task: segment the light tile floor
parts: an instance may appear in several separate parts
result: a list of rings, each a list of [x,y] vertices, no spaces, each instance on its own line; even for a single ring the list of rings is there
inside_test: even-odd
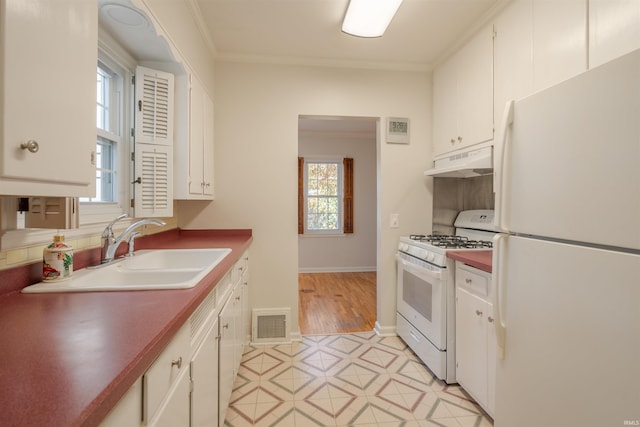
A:
[[[463,426],[489,427],[493,425],[492,421],[474,401],[457,385],[449,385],[435,378],[399,337],[380,337],[372,333],[303,336],[303,341],[285,345],[261,346],[246,346],[224,424],[231,427],[258,426],[310,427],[321,426]]]

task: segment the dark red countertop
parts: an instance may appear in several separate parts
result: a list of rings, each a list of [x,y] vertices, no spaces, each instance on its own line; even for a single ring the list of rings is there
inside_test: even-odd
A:
[[[224,259],[194,288],[181,290],[28,294],[13,292],[0,296],[0,426],[97,426],[134,382],[141,376],[215,285],[242,255],[252,241],[251,230],[171,230],[136,240],[136,249],[167,248],[204,248],[227,247],[232,249],[231,254]]]
[[[448,257],[484,271],[491,273],[492,271],[492,250],[481,250],[475,251],[446,251],[447,257]]]

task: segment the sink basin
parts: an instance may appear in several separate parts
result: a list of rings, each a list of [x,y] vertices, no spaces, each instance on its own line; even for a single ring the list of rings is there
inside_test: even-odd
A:
[[[134,256],[128,257],[116,264],[117,268],[123,270],[171,270],[194,269],[203,269],[211,266],[212,262],[216,264],[232,251],[227,248],[216,248],[214,249],[171,249],[143,250],[136,252]]]
[[[162,289],[183,289],[192,288],[203,278],[223,259],[232,251],[228,248],[221,249],[166,249],[138,251],[135,255],[102,267],[94,269],[85,269],[74,272],[70,279],[57,282],[42,282],[23,288],[22,293],[73,292],[107,291],[157,290]]]

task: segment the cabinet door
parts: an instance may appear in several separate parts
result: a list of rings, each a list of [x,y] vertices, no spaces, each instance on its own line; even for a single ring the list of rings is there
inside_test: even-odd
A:
[[[456,375],[458,382],[483,406],[487,403],[487,314],[487,303],[463,288],[456,287]]]
[[[636,0],[589,0],[589,69],[597,66],[630,52],[640,47],[640,1]]]
[[[243,303],[243,287],[240,280],[236,286],[235,286],[233,295],[234,301],[234,321],[235,325],[234,338],[234,345],[235,349],[234,356],[234,378],[238,371],[244,348],[244,332],[242,311]]]
[[[493,139],[493,25],[482,30],[459,52],[457,101],[458,105],[458,144],[455,148],[463,148]]]
[[[100,427],[137,427],[141,426],[142,414],[142,407],[141,403],[142,397],[142,382],[139,378],[100,424]]]
[[[219,358],[219,426],[224,425],[224,420],[231,396],[235,374],[234,370],[235,362],[235,333],[233,296],[231,296],[222,309],[219,316],[219,333],[220,337]]]
[[[489,26],[481,31],[458,52],[434,71],[433,102],[433,131],[434,157],[479,143],[491,140],[493,136],[493,26]]]
[[[585,71],[587,67],[587,7],[586,0],[534,0],[533,5],[533,90],[537,91],[549,87]]]
[[[190,386],[190,378],[188,370],[184,370],[178,380],[174,388],[170,391],[165,400],[159,409],[157,416],[149,425],[156,427],[166,427],[189,426],[190,408],[189,392]]]
[[[435,157],[455,149],[454,145],[457,137],[457,87],[456,64],[456,57],[454,56],[446,62],[442,64],[434,71],[433,78],[433,133],[434,155]]]
[[[14,194],[50,196],[95,196],[96,103],[97,35],[97,0],[70,0],[62,2],[53,2],[49,0],[1,0],[0,65],[0,90],[3,94],[0,125],[0,180],[3,194]],[[37,153],[21,148],[21,144],[32,140],[38,143]]]
[[[202,169],[203,191],[203,195],[212,200],[214,196],[214,110],[213,100],[205,93],[204,100],[203,129]]]
[[[251,337],[251,315],[252,317],[249,295],[249,285],[250,281],[249,264],[249,258],[246,253],[244,256],[244,269],[242,275],[242,313],[243,335],[243,344],[249,344]]]
[[[191,379],[193,386],[191,397],[191,413],[192,425],[196,427],[201,426],[217,426],[218,420],[218,320],[216,319],[194,356],[191,362]]]
[[[532,94],[532,74],[533,66],[531,54],[532,34],[532,5],[531,0],[519,0],[511,3],[496,19],[495,24],[494,55],[494,119],[496,128],[501,129],[504,111],[507,101],[519,99]]]
[[[203,160],[204,130],[203,126],[204,118],[204,101],[205,95],[203,87],[196,77],[192,74],[191,79],[190,99],[189,160],[189,195],[202,195],[203,191]]]
[[[191,74],[189,113],[189,131],[188,146],[189,160],[187,169],[188,179],[188,198],[195,199],[213,199],[213,185],[214,155],[213,150],[214,146],[213,119],[213,102],[196,76]]]

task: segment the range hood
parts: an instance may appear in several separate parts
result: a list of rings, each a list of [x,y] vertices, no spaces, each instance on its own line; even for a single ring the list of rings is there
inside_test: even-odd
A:
[[[493,164],[492,147],[486,147],[477,149],[451,155],[445,158],[434,161],[434,168],[424,172],[425,176],[456,178],[466,178],[492,174],[493,172]]]

